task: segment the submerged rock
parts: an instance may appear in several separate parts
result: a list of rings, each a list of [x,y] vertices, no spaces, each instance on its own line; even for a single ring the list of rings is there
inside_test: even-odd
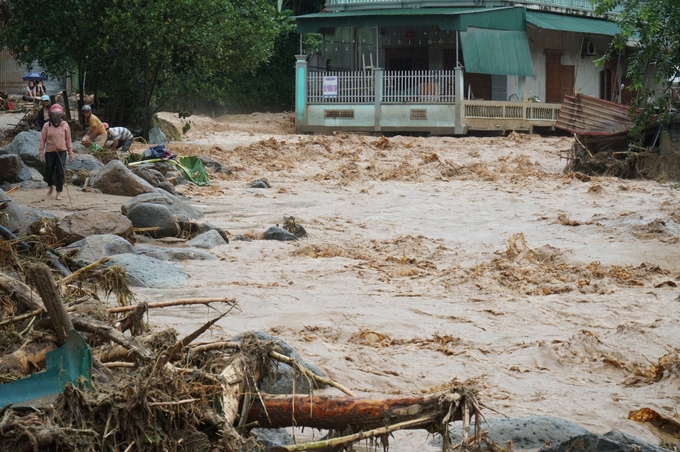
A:
[[[264,233],[263,239],[266,240],[292,241],[299,240],[296,236],[288,231],[280,227],[274,226],[267,229]]]
[[[163,288],[180,287],[184,285],[188,277],[186,273],[170,263],[165,262],[147,256],[129,253],[112,256],[105,266],[119,265],[126,270],[131,286],[154,288]]]

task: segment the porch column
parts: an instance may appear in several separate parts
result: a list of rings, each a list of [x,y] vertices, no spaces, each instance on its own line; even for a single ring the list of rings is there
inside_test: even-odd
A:
[[[383,80],[384,70],[381,68],[374,68],[374,96],[375,94],[374,107],[375,111],[374,112],[375,117],[374,122],[374,131],[380,131],[381,127],[381,105],[383,98]]]
[[[518,76],[518,97],[521,103],[526,101],[525,94],[525,83],[526,77],[524,76]]]
[[[460,66],[454,68],[455,86],[455,126],[454,133],[457,135],[462,135],[466,133],[463,123],[464,117],[464,67]]]
[[[296,59],[296,80],[295,99],[296,121],[304,124],[306,121],[306,104],[307,82],[307,55],[295,55]]]

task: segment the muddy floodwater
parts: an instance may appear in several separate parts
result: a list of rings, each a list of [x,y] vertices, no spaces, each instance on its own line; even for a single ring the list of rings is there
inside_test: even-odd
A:
[[[206,215],[205,220],[229,230],[232,243],[212,250],[219,261],[186,261],[179,264],[191,277],[183,288],[136,290],[138,300],[156,301],[195,297],[235,297],[241,308],[220,321],[203,339],[227,338],[246,330],[260,330],[281,337],[335,380],[361,395],[374,397],[429,392],[452,381],[465,382],[479,389],[482,402],[508,416],[549,415],[573,421],[597,434],[617,429],[658,445],[649,428],[627,419],[628,413],[647,406],[667,417],[677,416],[680,399],[678,367],[663,363],[676,362],[679,345],[680,186],[675,182],[588,177],[564,171],[572,138],[513,134],[507,137],[378,137],[347,134],[316,136],[292,134],[291,115],[256,114],[218,118],[190,117],[188,133],[167,148],[181,155],[206,155],[222,161],[233,174],[214,176],[212,186],[180,188]],[[189,333],[217,313],[203,306],[151,311],[150,323]],[[294,216],[310,236],[296,242],[258,241],[266,227],[283,224],[283,216]],[[393,451],[434,450],[424,432],[397,433],[390,446]],[[61,206],[63,212],[93,207],[117,208],[70,187],[70,201]],[[48,202],[17,192],[15,200],[46,209]],[[249,182],[266,176],[271,189],[248,189]],[[187,122],[169,114],[160,115],[180,128]],[[252,242],[232,240],[239,234],[253,238]]]

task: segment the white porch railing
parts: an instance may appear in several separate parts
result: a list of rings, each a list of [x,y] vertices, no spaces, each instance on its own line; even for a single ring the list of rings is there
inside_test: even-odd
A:
[[[445,71],[385,71],[383,78],[383,102],[388,103],[451,103],[455,102],[454,84],[454,71]]]
[[[308,103],[327,103],[331,104],[344,103],[358,104],[375,102],[374,75],[373,71],[351,71],[343,72],[330,71],[326,72],[308,72]],[[323,91],[324,77],[337,77],[337,96],[331,97],[324,97]]]
[[[382,73],[382,103],[455,103],[455,87],[454,71],[450,71],[386,71]],[[375,103],[375,91],[377,71],[329,71],[327,72],[308,72],[308,88],[307,99],[308,103],[351,104]],[[337,95],[331,96],[324,96],[323,89],[325,77],[335,77],[337,81]]]
[[[467,119],[517,119],[535,121],[556,121],[561,105],[562,104],[546,104],[526,102],[479,101],[466,101],[464,103],[464,117]]]

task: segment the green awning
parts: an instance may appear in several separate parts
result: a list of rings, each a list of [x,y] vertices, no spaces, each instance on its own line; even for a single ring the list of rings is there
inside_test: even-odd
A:
[[[465,72],[470,73],[475,73],[499,75],[528,76],[533,76],[531,57],[527,38],[525,32],[521,31],[495,30],[482,28],[469,27],[467,31],[460,33],[461,43],[465,65]]]
[[[298,33],[316,33],[323,28],[354,27],[399,26],[436,26],[441,30],[458,30],[463,31],[470,27],[480,27],[505,30],[525,31],[526,21],[525,9],[521,7],[500,7],[498,8],[422,8],[367,10],[317,13],[296,17]]]
[[[618,24],[607,20],[588,17],[580,17],[542,12],[530,11],[526,11],[526,21],[536,27],[544,29],[562,31],[613,36],[620,32],[620,28]]]

